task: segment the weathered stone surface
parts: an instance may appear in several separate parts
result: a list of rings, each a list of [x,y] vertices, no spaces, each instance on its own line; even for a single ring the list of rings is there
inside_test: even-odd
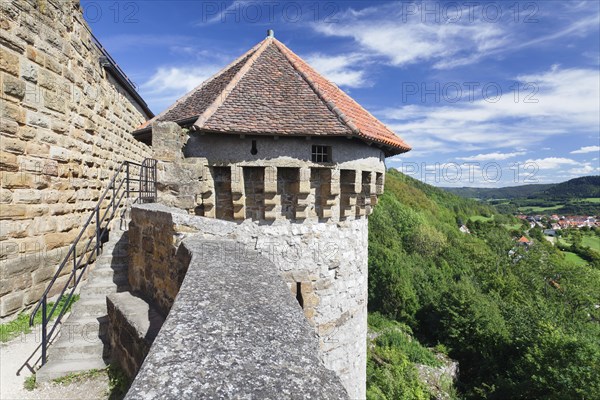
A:
[[[304,313],[318,334],[320,354],[326,367],[335,371],[353,398],[362,398],[365,388],[366,377],[367,283],[367,219],[362,219],[332,223],[323,223],[307,220],[300,224],[278,219],[271,224],[258,224],[249,220],[239,223],[195,216],[188,214],[182,210],[158,204],[135,205],[131,210],[129,278],[132,289],[138,290],[169,309],[180,286],[172,282],[185,274],[186,269],[177,257],[185,253],[178,244],[186,238],[196,235],[209,239],[223,238],[237,240],[237,245],[231,248],[223,249],[221,253],[236,257],[256,250],[274,263],[293,294],[299,284],[304,301]],[[153,240],[154,244],[145,248],[142,243]]]
[[[18,76],[19,70],[19,58],[12,52],[7,49],[0,47],[0,69],[6,72],[15,76]]]
[[[183,245],[192,256],[188,271],[176,301],[138,375],[125,399],[179,399],[201,394],[206,398],[237,399],[285,399],[304,398],[344,400],[348,395],[335,373],[325,368],[319,357],[317,339],[312,328],[306,322],[301,309],[292,297],[273,263],[254,252],[247,253],[246,257],[226,252],[237,246],[235,242],[205,240],[199,237],[184,240]]]
[[[3,75],[3,90],[4,94],[10,96],[14,97],[18,99],[22,99],[25,94],[25,83],[19,80],[8,75]]]
[[[135,378],[151,346],[164,322],[163,318],[154,307],[150,306],[146,301],[127,292],[110,294],[107,298],[107,306],[109,322],[109,328],[108,333],[113,359],[118,362],[130,378]]]

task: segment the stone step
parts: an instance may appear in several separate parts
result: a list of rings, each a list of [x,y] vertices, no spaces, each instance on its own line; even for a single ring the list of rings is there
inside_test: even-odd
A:
[[[81,339],[84,340],[88,340],[92,341],[98,338],[102,338],[106,335],[108,323],[108,319],[106,315],[97,317],[83,316],[77,316],[76,314],[72,314],[72,318],[65,322],[61,328],[61,334],[56,343],[63,342],[68,342]]]
[[[97,282],[92,282],[84,287],[81,291],[81,296],[92,294],[101,294],[108,295],[106,294],[121,292],[129,290],[129,286],[125,279],[122,283],[116,283],[111,281]]]
[[[47,382],[70,374],[74,374],[96,369],[102,369],[106,368],[107,364],[102,357],[82,357],[81,359],[75,360],[55,360],[55,362],[49,362],[37,371],[36,376],[36,382]]]
[[[126,265],[118,265],[116,266],[97,268],[92,271],[90,275],[91,279],[95,279],[96,277],[101,278],[117,276],[126,276],[128,269]]]
[[[83,298],[78,301],[73,305],[72,312],[81,317],[97,317],[106,315],[107,310],[106,303],[106,296],[102,295],[92,296],[90,295]]]
[[[96,260],[96,265],[103,265],[122,264],[126,264],[128,261],[128,256],[127,254],[123,254],[121,255],[104,255],[100,257]]]
[[[60,341],[53,345],[53,350],[50,354],[49,360],[77,360],[83,358],[92,357],[100,355],[109,355],[108,347],[99,337],[94,340],[85,340],[80,338],[72,341]]]

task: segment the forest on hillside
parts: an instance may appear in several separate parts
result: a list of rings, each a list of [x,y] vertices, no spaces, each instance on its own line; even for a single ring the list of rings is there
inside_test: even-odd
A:
[[[600,264],[573,265],[560,250],[544,239],[538,228],[530,231],[513,216],[498,214],[494,208],[476,201],[462,198],[391,170],[387,173],[385,190],[369,222],[369,322],[372,340],[369,345],[368,378],[368,399],[434,399],[430,386],[424,384],[417,370],[420,365],[437,365],[436,354],[444,353],[459,363],[458,380],[445,391],[452,398],[485,399],[600,399]],[[527,234],[534,243],[529,247],[516,244],[515,237]],[[471,233],[463,233],[457,228],[465,222]]]

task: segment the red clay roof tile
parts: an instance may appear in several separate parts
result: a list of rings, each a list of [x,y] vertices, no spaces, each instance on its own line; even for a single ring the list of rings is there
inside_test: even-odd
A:
[[[300,58],[275,38],[267,38],[213,77],[183,97],[167,110],[141,126],[139,130],[146,129],[154,121],[190,121],[197,118],[194,124],[199,130],[224,133],[313,136],[317,135],[357,137],[384,146],[387,154],[398,154],[411,150],[407,144],[339,88],[319,74]]]

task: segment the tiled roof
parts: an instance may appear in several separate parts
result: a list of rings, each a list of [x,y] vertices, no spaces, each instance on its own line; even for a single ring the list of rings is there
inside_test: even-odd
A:
[[[357,137],[383,146],[387,154],[398,154],[411,150],[407,144],[334,84],[324,78],[278,40],[269,37],[213,77],[183,97],[168,109],[140,127],[138,131],[147,129],[153,121],[192,122],[198,130],[223,133],[310,136],[317,135]]]

